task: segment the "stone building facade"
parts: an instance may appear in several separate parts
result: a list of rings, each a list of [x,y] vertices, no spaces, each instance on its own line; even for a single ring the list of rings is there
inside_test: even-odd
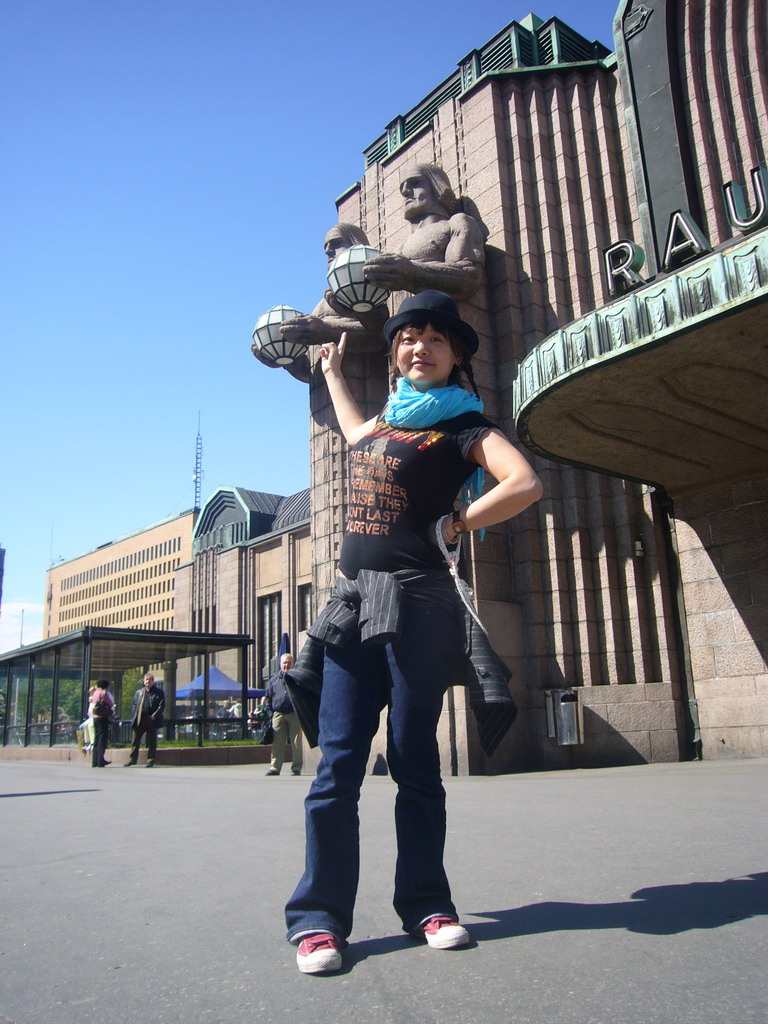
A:
[[[404,221],[400,181],[413,164],[438,164],[484,232],[486,260],[482,286],[460,308],[482,339],[474,364],[487,415],[531,449],[545,498],[523,515],[471,541],[469,575],[495,644],[515,670],[511,687],[522,710],[518,722],[491,762],[481,754],[460,693],[448,694],[442,735],[445,763],[451,771],[492,772],[535,767],[590,766],[767,753],[768,687],[765,664],[767,443],[764,404],[754,400],[765,382],[765,301],[768,264],[762,242],[761,195],[766,123],[766,6],[759,0],[621,0],[615,22],[616,54],[577,35],[556,19],[514,22],[476,52],[416,108],[393,121],[366,152],[366,173],[336,201],[340,221],[360,225],[375,248],[397,253],[411,227]],[[339,551],[348,483],[343,446],[316,366],[310,381],[314,581],[319,601],[328,591]],[[368,416],[381,409],[388,389],[385,354],[359,351],[344,358],[347,379]],[[583,716],[582,742],[564,747],[547,734],[546,692],[575,686]],[[745,186],[741,231],[725,213],[722,185],[731,181]],[[618,281],[606,254],[622,239],[627,270]],[[723,457],[718,461],[704,420],[717,412]],[[723,354],[742,342],[752,366],[737,365]],[[675,159],[678,178],[666,194],[661,177]],[[642,67],[661,67],[662,86],[642,78]],[[701,468],[692,478],[668,469],[683,463]],[[659,49],[644,65],[643,46]],[[678,376],[664,376],[668,357]]]
[[[666,545],[671,578],[668,621],[675,626],[689,741],[704,757],[760,755],[768,750],[766,555],[766,493],[768,437],[764,396],[768,373],[765,340],[768,265],[766,44],[768,12],[764,3],[749,0],[697,3],[675,0],[647,5],[627,0],[619,6],[615,27],[621,103],[636,194],[634,222],[612,238],[639,244],[646,259],[626,288],[611,287],[590,318],[583,317],[545,339],[526,356],[518,376],[517,426],[528,444],[548,456],[649,482]],[[531,381],[530,369],[548,364],[551,379]],[[550,444],[555,430],[563,441]],[[581,352],[570,342],[582,338]]]
[[[261,688],[275,669],[281,635],[287,632],[294,653],[302,644],[304,632],[312,616],[312,573],[308,490],[287,497],[239,488],[221,488],[203,505],[194,533],[190,559],[176,570],[176,628],[192,632],[251,635],[253,643],[249,660],[248,688]],[[236,676],[235,653],[223,653],[215,663],[225,673]]]

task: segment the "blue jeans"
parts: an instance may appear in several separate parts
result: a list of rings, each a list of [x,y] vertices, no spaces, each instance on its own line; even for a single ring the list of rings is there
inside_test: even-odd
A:
[[[285,909],[289,942],[308,930],[327,931],[344,941],[351,933],[359,873],[359,795],[381,707],[388,706],[387,757],[390,773],[398,788],[395,805],[397,852],[393,903],[406,931],[413,931],[428,915],[456,913],[443,863],[446,824],[445,803],[436,733],[446,687],[455,681],[465,654],[459,612],[407,594],[401,639],[386,645],[350,643],[341,649],[326,648],[319,722],[319,743],[323,756],[306,801],[306,870]]]

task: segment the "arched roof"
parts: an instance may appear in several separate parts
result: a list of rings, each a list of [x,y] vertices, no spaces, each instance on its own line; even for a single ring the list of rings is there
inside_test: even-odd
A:
[[[228,548],[308,520],[310,507],[310,493],[308,489],[286,497],[279,495],[236,487],[225,487],[217,490],[205,503],[198,519],[193,536],[193,553],[212,547]]]

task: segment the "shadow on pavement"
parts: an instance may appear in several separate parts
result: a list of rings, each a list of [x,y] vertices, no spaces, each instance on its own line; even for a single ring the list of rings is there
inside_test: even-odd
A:
[[[350,964],[359,963],[373,956],[384,955],[415,946],[417,941],[404,933],[395,935],[368,939],[352,943],[346,951],[345,958],[348,956]]]
[[[712,929],[760,915],[768,914],[768,871],[717,882],[702,882],[644,888],[632,894],[631,901],[603,904],[548,902],[512,909],[473,913],[475,917],[493,919],[487,923],[469,925],[474,938],[479,942],[559,931],[580,930],[625,929],[632,932],[663,935],[675,934],[694,929]]]
[[[0,793],[0,798],[11,798],[37,796],[44,796],[64,794],[95,792],[100,791],[96,788],[83,788],[78,789],[51,791],[28,792],[20,793]]]

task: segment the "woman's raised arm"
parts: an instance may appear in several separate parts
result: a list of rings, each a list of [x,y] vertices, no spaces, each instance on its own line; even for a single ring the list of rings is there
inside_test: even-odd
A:
[[[322,345],[319,350],[321,360],[320,365],[323,372],[339,426],[348,444],[354,444],[369,432],[375,422],[375,417],[366,421],[349,389],[341,369],[341,364],[346,346],[347,334],[343,333],[338,345],[332,342]]]

